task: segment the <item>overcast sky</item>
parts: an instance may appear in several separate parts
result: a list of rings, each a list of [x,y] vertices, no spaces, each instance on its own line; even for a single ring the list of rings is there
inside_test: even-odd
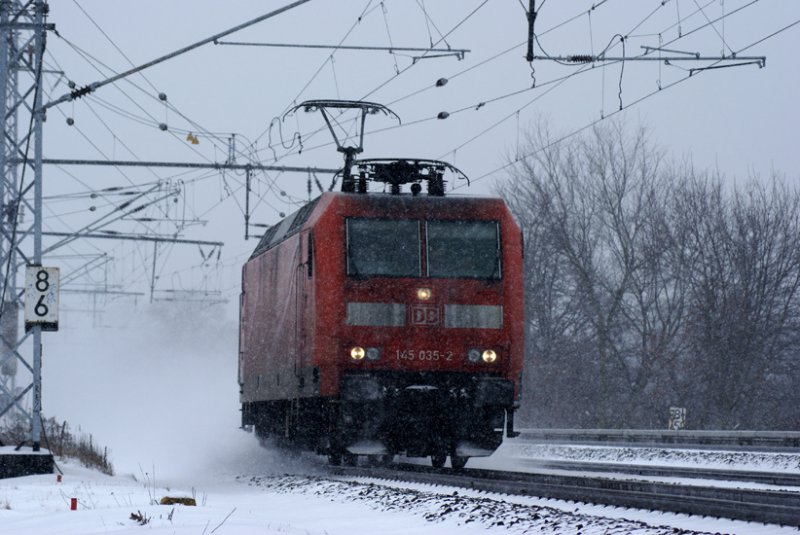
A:
[[[634,61],[565,65],[545,60],[525,61],[527,35],[526,0],[384,0],[312,1],[228,37],[222,41],[328,45],[467,49],[462,56],[430,53],[255,47],[208,44],[80,99],[49,109],[44,141],[44,157],[217,163],[228,159],[228,137],[236,133],[237,162],[337,168],[342,162],[319,114],[300,113],[281,119],[293,105],[307,99],[364,99],[388,105],[403,120],[401,128],[390,116],[368,117],[363,157],[419,157],[449,160],[475,181],[471,188],[459,187],[455,194],[491,193],[494,182],[505,178],[504,164],[526,153],[525,130],[541,119],[558,133],[571,133],[605,117],[618,115],[633,126],[643,123],[672,158],[691,158],[698,169],[718,169],[737,183],[752,175],[767,177],[775,170],[797,184],[800,172],[797,144],[800,24],[758,42],[800,19],[800,2],[793,0],[677,0],[537,1],[536,56],[599,55],[628,58],[642,54],[647,46],[711,56],[766,56],[766,68],[750,65],[688,73],[688,69],[712,65],[714,61],[676,62]],[[158,298],[173,290],[210,289],[236,301],[240,266],[256,243],[244,241],[244,194],[242,173],[153,169],[48,166],[45,170],[46,228],[55,231],[80,228],[131,197],[108,194],[86,197],[102,188],[124,186],[140,192],[162,179],[170,182],[146,198],[168,197],[137,214],[160,221],[118,221],[104,229],[226,242],[221,256],[202,261],[210,247],[162,246],[156,264]],[[46,74],[47,102],[68,92],[68,80],[80,87],[186,46],[290,3],[281,1],[155,1],[61,0],[50,3],[50,18],[59,32],[48,36],[47,67],[64,75]],[[91,273],[94,281],[107,281],[126,291],[149,292],[153,244],[93,240],[77,242],[52,261],[68,272],[86,261],[70,255],[111,253],[115,261]],[[253,182],[253,223],[272,224],[308,199],[306,173],[258,173]],[[342,127],[352,135],[353,122],[343,116]],[[317,176],[326,188],[332,176]],[[200,143],[185,140],[190,131]],[[441,77],[449,83],[436,88]]]

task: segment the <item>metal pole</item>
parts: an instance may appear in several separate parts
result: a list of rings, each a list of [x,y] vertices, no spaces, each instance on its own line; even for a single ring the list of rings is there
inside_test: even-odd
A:
[[[37,73],[34,80],[35,87],[34,106],[34,155],[35,161],[34,196],[34,261],[35,265],[41,265],[42,255],[42,185],[43,129],[42,86],[39,72],[42,66],[44,41],[44,20],[45,0],[36,0],[35,9],[35,53],[36,61],[35,66]],[[42,358],[41,325],[37,324],[33,328],[33,378],[32,435],[33,451],[40,451],[41,431],[41,376]]]
[[[0,178],[3,182],[0,192],[0,225],[5,226],[6,214],[6,196],[5,179],[10,178],[6,167],[7,161],[6,146],[7,142],[6,123],[8,88],[10,79],[8,67],[9,44],[14,31],[7,27],[9,15],[8,10],[10,6],[7,2],[0,1],[0,29],[0,52],[0,120],[3,126],[0,144]],[[4,261],[4,249],[0,241],[0,262]],[[14,244],[9,244],[9,254]]]
[[[249,168],[246,171],[246,177],[245,210],[245,240],[249,239],[249,231],[250,209],[250,199],[251,177],[251,172]]]
[[[534,42],[535,36],[534,29],[535,21],[537,13],[536,14],[535,0],[529,0],[528,19],[529,26],[528,31],[528,43],[527,48],[526,61],[531,62],[534,60]]]
[[[9,72],[9,45],[14,32],[8,26],[10,4],[0,1],[0,49],[0,125],[2,123],[0,143],[0,228],[6,236],[11,236],[11,228],[6,229],[8,208],[7,199],[12,199],[13,195],[9,183],[13,180],[12,169],[7,162],[9,139],[16,139],[13,132],[6,132],[10,122],[7,118],[7,104],[11,79]],[[4,356],[8,359],[0,368],[0,386],[4,386],[7,392],[15,393],[16,355],[12,353],[17,341],[16,337],[18,318],[9,312],[10,307],[16,307],[15,301],[4,297],[0,304],[0,332],[7,339],[0,344],[0,361]],[[11,255],[14,248],[12,241],[0,238],[0,273],[14,265],[13,259],[7,259],[6,254]],[[5,277],[12,281],[10,273],[5,273]],[[6,407],[0,406],[0,412]],[[12,297],[17,292],[11,292]]]
[[[157,252],[158,248],[158,242],[154,242],[153,256],[152,271],[150,289],[150,303],[153,302],[155,281],[156,275]]]

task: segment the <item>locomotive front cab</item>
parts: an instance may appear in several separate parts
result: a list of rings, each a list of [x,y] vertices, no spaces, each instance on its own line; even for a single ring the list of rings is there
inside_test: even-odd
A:
[[[453,466],[463,465],[468,457],[490,455],[500,444],[507,415],[511,421],[515,399],[514,371],[517,349],[512,338],[514,306],[508,307],[502,215],[495,204],[476,200],[406,199],[402,205],[386,211],[387,216],[344,216],[345,244],[345,306],[339,352],[342,357],[339,409],[340,445],[351,454],[404,454],[408,456],[431,456],[435,465],[442,465],[449,454]]]

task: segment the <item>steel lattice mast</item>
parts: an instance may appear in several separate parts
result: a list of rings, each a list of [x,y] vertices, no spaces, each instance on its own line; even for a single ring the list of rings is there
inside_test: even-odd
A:
[[[0,89],[3,93],[0,99],[0,119],[4,122],[0,144],[0,269],[3,292],[0,331],[2,338],[0,358],[0,417],[13,412],[30,421],[30,437],[34,450],[39,450],[41,435],[41,327],[35,326],[20,339],[19,334],[19,311],[22,307],[23,295],[17,284],[20,268],[27,264],[41,264],[42,140],[42,95],[40,82],[45,41],[47,4],[44,0],[26,1],[0,0]],[[31,378],[29,384],[17,388],[17,373],[22,367]],[[25,345],[32,345],[32,358],[26,359],[23,355]],[[30,391],[32,400],[30,407],[22,402]],[[25,215],[34,217],[32,226],[25,221]],[[21,119],[26,127],[20,130]]]

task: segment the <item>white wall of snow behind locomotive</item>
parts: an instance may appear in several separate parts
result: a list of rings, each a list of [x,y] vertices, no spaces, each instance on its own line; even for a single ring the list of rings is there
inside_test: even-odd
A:
[[[203,470],[223,468],[230,463],[256,457],[265,458],[254,439],[239,429],[238,389],[236,379],[237,326],[221,306],[197,306],[190,303],[157,303],[150,307],[114,307],[104,313],[100,320],[105,327],[89,329],[91,318],[76,314],[71,318],[81,323],[67,322],[59,333],[47,333],[45,343],[43,406],[45,415],[67,420],[74,431],[79,425],[83,431],[92,434],[95,442],[108,447],[116,472],[140,474],[140,470],[173,477],[203,477]]]

